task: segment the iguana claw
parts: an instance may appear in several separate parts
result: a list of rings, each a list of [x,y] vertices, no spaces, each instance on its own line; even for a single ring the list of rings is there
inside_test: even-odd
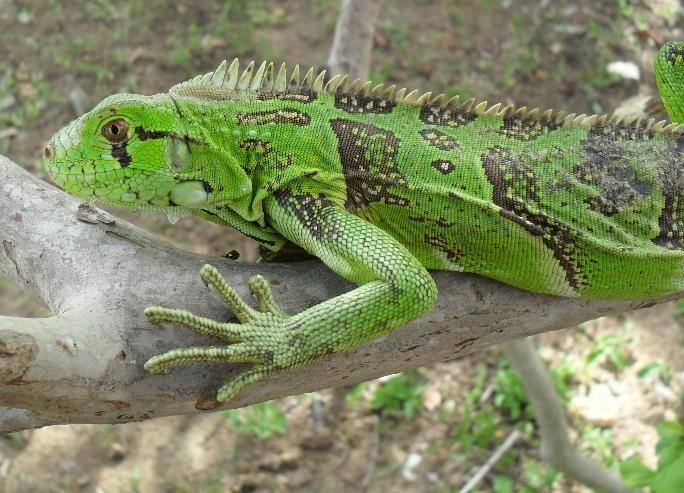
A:
[[[224,401],[233,397],[246,386],[283,367],[275,361],[275,354],[284,355],[286,362],[289,345],[287,339],[287,329],[283,326],[290,317],[275,303],[268,281],[262,276],[258,275],[252,277],[249,282],[250,290],[258,301],[259,309],[254,309],[246,303],[213,266],[205,264],[200,271],[200,275],[206,284],[214,288],[228,305],[241,323],[225,323],[198,316],[187,311],[156,306],[147,308],[144,313],[152,323],[171,323],[182,326],[201,334],[220,338],[229,342],[228,346],[193,347],[174,349],[149,359],[143,366],[150,373],[159,373],[178,365],[195,362],[253,363],[252,367],[241,373],[229,383],[221,387],[217,394],[217,400]]]

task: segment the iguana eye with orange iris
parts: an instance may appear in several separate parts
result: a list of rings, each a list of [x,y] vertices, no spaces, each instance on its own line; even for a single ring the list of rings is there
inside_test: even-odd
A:
[[[105,124],[101,131],[102,134],[108,141],[118,143],[127,139],[129,126],[127,122],[120,118],[112,120]]]

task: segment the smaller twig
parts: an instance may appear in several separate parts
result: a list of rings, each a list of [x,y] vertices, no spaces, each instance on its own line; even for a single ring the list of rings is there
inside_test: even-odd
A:
[[[494,393],[495,389],[494,385],[491,382],[484,390],[480,397],[479,402],[480,406],[486,403],[492,395]]]
[[[311,415],[313,421],[315,425],[323,426],[327,426],[328,422],[325,411],[324,407],[324,403],[320,396],[317,392],[310,405]]]
[[[353,386],[346,386],[336,387],[332,389],[332,393],[328,409],[328,415],[337,418],[343,415],[347,408],[347,397],[353,388]]]
[[[504,441],[494,452],[489,458],[480,468],[476,473],[459,491],[459,493],[467,493],[473,489],[489,472],[492,468],[501,458],[517,441],[521,436],[521,432],[515,428]]]

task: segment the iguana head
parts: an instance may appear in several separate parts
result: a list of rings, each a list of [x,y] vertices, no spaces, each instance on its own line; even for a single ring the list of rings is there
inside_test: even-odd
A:
[[[661,97],[671,120],[676,123],[684,123],[684,42],[674,42],[669,42],[662,46],[657,55],[654,62],[656,78]]]
[[[219,156],[212,154],[211,145],[208,149],[195,125],[193,136],[188,121],[182,118],[170,96],[163,94],[152,96],[117,94],[105,99],[89,112],[67,125],[50,140],[44,151],[44,166],[51,178],[66,191],[91,202],[102,201],[135,210],[162,210],[191,212],[205,206],[210,200],[211,191],[219,191],[234,184],[223,182],[216,172],[223,160],[231,159],[229,155]]]

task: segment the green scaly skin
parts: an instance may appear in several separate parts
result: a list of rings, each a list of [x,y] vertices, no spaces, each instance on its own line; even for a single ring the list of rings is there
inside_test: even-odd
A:
[[[146,361],[145,368],[153,374],[187,362],[248,362],[254,365],[217,391],[219,401],[230,399],[245,386],[275,372],[305,365],[323,356],[360,345],[418,317],[433,306],[438,291],[427,269],[474,272],[533,292],[606,299],[649,299],[684,290],[684,129],[676,124],[684,121],[683,43],[668,43],[656,59],[656,74],[663,99],[674,124],[618,121],[602,116],[573,116],[452,100],[346,81],[337,75],[324,86],[323,74],[315,79],[310,70],[300,83],[298,68],[288,79],[284,67],[276,74],[272,64],[239,72],[237,62],[173,87],[168,93],[151,96],[124,94],[113,95],[56,134],[46,148],[45,167],[54,181],[68,191],[90,201],[98,199],[134,210],[164,210],[175,216],[191,214],[235,228],[275,252],[291,241],[319,258],[338,274],[361,285],[356,289],[294,315],[286,315],[274,301],[266,281],[258,275],[249,284],[260,304],[257,310],[247,305],[211,265],[201,269],[201,277],[216,290],[237,315],[240,324],[216,322],[179,310],[151,306],[145,313],[153,323],[169,322],[228,341],[227,346],[175,349]]]

